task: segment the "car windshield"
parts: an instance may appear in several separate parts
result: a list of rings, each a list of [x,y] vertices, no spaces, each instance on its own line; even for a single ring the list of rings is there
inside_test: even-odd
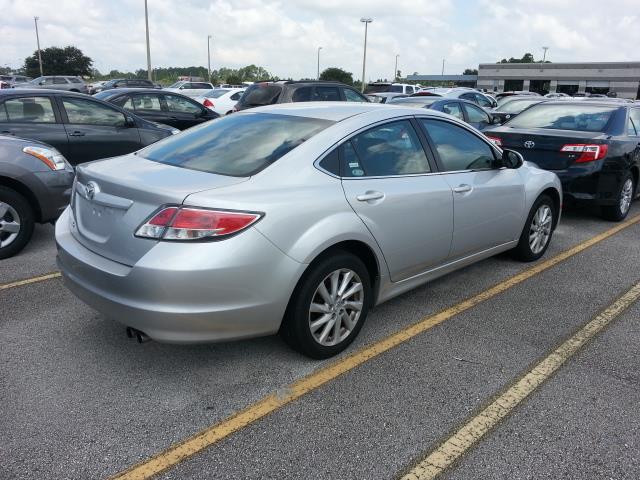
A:
[[[581,131],[590,132],[603,132],[614,112],[619,107],[614,106],[610,107],[604,106],[583,104],[579,105],[555,104],[547,104],[543,103],[534,106],[524,111],[505,125],[512,128],[538,128]]]
[[[244,106],[251,107],[268,105],[276,103],[282,90],[282,86],[273,84],[256,84],[247,88],[247,89],[241,98],[239,103]]]
[[[208,98],[218,98],[222,96],[226,93],[230,91],[231,90],[225,89],[214,89],[204,92],[202,95]]]
[[[520,100],[516,101],[506,102],[500,110],[500,111],[504,113],[516,114],[521,112],[530,106],[541,102],[538,100]]]
[[[139,152],[142,157],[153,161],[185,168],[223,175],[242,177],[251,176],[265,168],[322,130],[334,123],[328,120],[262,113],[240,113],[221,118],[191,129],[179,135],[173,136],[150,146]]]
[[[183,83],[184,82],[180,81],[178,82],[177,82],[169,86],[168,88],[176,88],[176,89],[180,87]]]

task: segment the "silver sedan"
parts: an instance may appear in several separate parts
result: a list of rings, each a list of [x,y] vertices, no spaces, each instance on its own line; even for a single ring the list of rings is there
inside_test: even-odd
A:
[[[500,150],[477,131],[454,118],[434,111],[378,105],[322,102],[289,104],[253,109],[209,122],[157,143],[133,154],[78,166],[71,204],[56,225],[59,263],[66,285],[82,300],[105,315],[155,340],[182,343],[221,341],[280,333],[292,347],[313,358],[324,358],[342,351],[355,339],[371,307],[454,270],[510,249],[523,261],[537,260],[545,253],[560,216],[561,185],[556,175],[523,161],[518,153]]]

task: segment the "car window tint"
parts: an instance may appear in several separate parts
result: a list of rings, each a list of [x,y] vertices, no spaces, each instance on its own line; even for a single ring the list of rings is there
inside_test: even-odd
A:
[[[51,100],[45,97],[27,97],[23,98],[9,99],[4,103],[9,122],[30,123],[55,123],[55,116]]]
[[[313,100],[316,101],[341,101],[340,97],[339,92],[337,87],[320,86],[316,86],[314,95]]]
[[[68,98],[63,98],[63,103],[70,124],[82,124],[99,125],[119,127],[125,125],[125,115],[114,109],[100,103],[80,98]]]
[[[72,83],[81,83],[83,82],[79,79],[75,77],[69,77],[68,80]]]
[[[112,103],[125,109],[130,110],[134,110],[133,102],[131,97],[127,95],[126,95],[116,99],[111,102]]]
[[[492,168],[495,159],[492,148],[478,137],[465,129],[447,122],[428,119],[419,119],[428,133],[435,146],[445,171],[453,171],[483,169]]]
[[[211,89],[211,85],[207,83],[192,83],[191,86],[192,89],[204,89],[208,90]]]
[[[353,90],[344,87],[343,91],[347,102],[355,102],[368,103],[367,99],[365,98],[361,95]]]
[[[487,113],[480,108],[473,105],[465,104],[464,107],[468,116],[468,121],[475,123],[490,123],[489,117]]]
[[[268,105],[277,103],[278,100],[282,91],[282,85],[277,85],[260,83],[258,84],[254,84],[247,88],[240,100],[240,102],[243,106],[250,107]]]
[[[185,98],[172,95],[165,95],[165,97],[169,111],[174,112],[183,113],[198,114],[202,112],[202,107],[195,103]]]
[[[154,94],[142,94],[138,95],[133,95],[133,105],[135,110],[139,110],[154,111],[160,112],[162,110],[161,107],[159,96]]]
[[[56,84],[66,84],[68,83],[66,79],[61,77],[55,77],[53,83]]]
[[[425,152],[413,127],[409,120],[400,120],[375,127],[352,138],[351,143],[355,151],[355,156],[348,152],[349,148],[345,146],[344,165],[345,176],[351,177],[366,176],[383,176],[417,174],[426,173],[431,171]]]
[[[181,85],[180,88],[185,89],[190,89],[192,88],[192,84],[190,83],[185,83]]]
[[[459,98],[470,101],[474,102],[476,101],[476,97],[474,93],[465,93],[461,95],[460,96]]]
[[[311,101],[311,95],[312,87],[300,87],[295,90],[292,96],[292,102],[306,102]]]
[[[245,177],[250,176],[265,168],[316,134],[334,123],[328,120],[261,113],[241,113],[223,117],[218,120],[194,127],[178,135],[169,137],[139,152],[142,157],[158,162],[196,170],[224,175]]]
[[[459,102],[451,102],[443,105],[442,109],[443,112],[453,116],[459,119],[464,121],[464,116]]]
[[[337,176],[341,175],[340,174],[339,161],[339,149],[336,148],[322,159],[319,164],[320,167],[329,172]]]
[[[629,135],[640,135],[640,109],[636,108],[630,110],[630,118],[631,122],[629,123],[633,122],[633,126],[635,130],[635,133],[633,134],[629,131]]]

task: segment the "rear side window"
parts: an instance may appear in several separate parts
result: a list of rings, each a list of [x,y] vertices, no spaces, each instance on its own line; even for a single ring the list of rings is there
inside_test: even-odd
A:
[[[464,121],[464,116],[459,103],[457,102],[450,102],[452,103],[447,103],[443,105],[443,112],[453,116],[459,119]]]
[[[70,124],[102,125],[106,126],[121,127],[125,125],[125,116],[119,111],[97,102],[80,98],[63,98],[63,103]]]
[[[533,105],[511,120],[507,125],[512,128],[538,128],[595,132],[604,132],[613,114],[620,107],[612,107],[596,105],[578,104],[543,104]]]
[[[158,112],[162,110],[161,107],[159,96],[154,94],[144,94],[140,95],[133,95],[133,105],[135,110],[156,111]]]
[[[8,117],[8,122],[25,123],[55,123],[55,116],[52,104],[50,99],[45,97],[27,97],[23,98],[10,99],[5,102],[6,113]]]
[[[292,102],[306,102],[311,101],[311,95],[312,91],[311,87],[300,87],[295,90],[292,96]]]
[[[254,107],[275,104],[278,100],[282,91],[282,85],[257,84],[249,87],[241,98],[240,103],[246,107]]]
[[[170,137],[148,147],[140,152],[141,156],[150,160],[185,168],[223,175],[243,177],[250,176],[265,168],[322,130],[334,123],[330,121],[293,116],[258,113],[246,113],[227,116],[188,130],[179,135]]]
[[[79,79],[75,77],[68,77],[68,80],[72,83],[81,83],[83,82]]]
[[[165,95],[165,100],[166,100],[169,111],[173,112],[195,114],[200,114],[203,110],[200,105],[185,98],[174,95]]]
[[[316,86],[314,95],[313,100],[316,101],[339,101],[341,100],[339,92],[338,87]]]
[[[53,81],[54,84],[67,84],[68,82],[65,78],[61,77],[55,77]]]
[[[640,135],[640,109],[635,108],[637,109],[631,109],[630,112],[630,122],[629,135]],[[634,131],[634,133],[631,133],[632,127]]]

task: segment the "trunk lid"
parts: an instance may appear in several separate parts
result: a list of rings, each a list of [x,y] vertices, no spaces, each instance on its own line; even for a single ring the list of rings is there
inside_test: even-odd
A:
[[[560,152],[562,147],[569,144],[605,144],[607,136],[601,132],[588,132],[568,130],[556,130],[540,128],[522,129],[514,129],[506,126],[492,132],[485,132],[488,136],[500,138],[503,148],[514,150],[522,154],[525,160],[534,163],[541,168],[549,170],[564,170],[570,167],[581,154],[577,153]]]
[[[72,201],[72,208],[76,226],[72,230],[74,236],[80,243],[93,252],[117,262],[132,266],[156,244],[156,240],[134,237],[135,231],[159,207],[166,204],[181,204],[188,195],[201,191],[220,188],[244,182],[247,178],[225,176],[177,167],[148,160],[134,154],[88,163],[77,168]]]

